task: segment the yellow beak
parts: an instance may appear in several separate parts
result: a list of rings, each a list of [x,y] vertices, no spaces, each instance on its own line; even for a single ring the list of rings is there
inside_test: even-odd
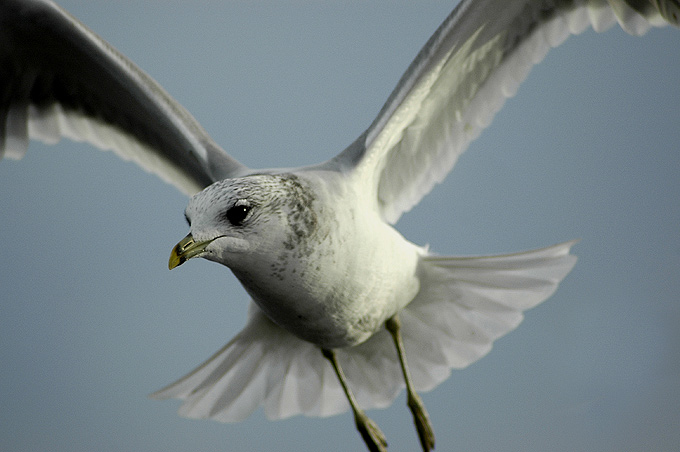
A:
[[[193,257],[199,256],[205,253],[205,248],[213,241],[211,240],[200,242],[195,242],[192,235],[189,234],[179,242],[173,249],[170,256],[168,266],[170,270],[182,264]]]

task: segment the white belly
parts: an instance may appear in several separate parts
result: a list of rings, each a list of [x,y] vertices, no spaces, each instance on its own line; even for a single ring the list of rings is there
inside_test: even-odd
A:
[[[356,234],[327,236],[314,247],[315,252],[308,255],[296,255],[292,252],[279,258],[286,264],[271,263],[272,272],[256,280],[247,275],[234,272],[257,304],[275,323],[301,338],[325,348],[335,348],[356,345],[366,340],[382,326],[386,319],[392,316],[412,300],[419,288],[416,270],[421,250],[406,240],[392,228],[384,223],[380,222],[375,224],[381,231],[364,230]]]

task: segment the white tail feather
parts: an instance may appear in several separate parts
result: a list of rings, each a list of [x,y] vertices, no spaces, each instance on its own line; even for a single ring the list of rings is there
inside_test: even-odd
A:
[[[538,250],[494,257],[446,257],[424,256],[419,267],[421,289],[415,298],[400,314],[407,359],[417,390],[430,390],[447,378],[452,368],[463,368],[488,353],[494,340],[515,328],[523,318],[522,311],[531,308],[550,296],[575,263],[576,258],[568,252],[574,241]],[[158,399],[175,398],[186,400],[180,409],[180,415],[195,418],[208,418],[224,422],[243,420],[261,405],[269,419],[279,419],[298,414],[328,416],[346,411],[349,406],[330,364],[324,359],[317,346],[299,339],[272,322],[251,302],[248,324],[238,335],[196,370],[151,396]],[[337,355],[359,404],[366,409],[388,406],[404,386],[395,350],[389,334],[383,328],[365,342],[355,347],[337,350]]]

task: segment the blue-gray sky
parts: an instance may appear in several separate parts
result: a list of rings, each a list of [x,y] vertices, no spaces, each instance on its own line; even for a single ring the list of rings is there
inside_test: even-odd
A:
[[[600,35],[589,31],[551,52],[462,157],[448,178],[396,225],[407,238],[442,254],[483,254],[519,251],[581,237],[574,250],[580,261],[552,298],[529,312],[518,329],[498,341],[489,355],[424,396],[437,432],[437,450],[514,451],[625,451],[680,450],[680,114],[680,31],[668,27],[634,39],[617,28]],[[349,414],[323,419],[299,417],[270,423],[260,411],[239,425],[182,419],[175,413],[179,403],[149,400],[146,395],[189,371],[223,345],[244,325],[247,296],[227,269],[206,261],[194,261],[171,272],[166,269],[170,248],[188,232],[182,213],[188,199],[171,187],[129,163],[85,145],[64,141],[54,147],[33,143],[22,162],[0,161],[0,291],[0,451],[143,451],[363,450]],[[368,125],[417,51],[453,7],[454,2],[298,2],[62,1],[64,6],[153,76],[200,121],[219,144],[251,167],[293,166],[324,161],[345,147]],[[403,395],[388,409],[369,412],[387,434],[392,452],[418,449]]]

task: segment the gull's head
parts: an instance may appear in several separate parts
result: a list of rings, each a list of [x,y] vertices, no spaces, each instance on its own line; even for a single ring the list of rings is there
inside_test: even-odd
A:
[[[309,188],[299,177],[292,174],[264,174],[224,180],[214,183],[192,197],[185,211],[186,218],[190,225],[190,233],[173,248],[169,262],[169,269],[175,268],[193,257],[201,257],[227,265],[234,270],[243,268],[253,261],[260,261],[287,249],[295,248],[296,243],[314,232],[317,222],[313,207],[314,198]]]

